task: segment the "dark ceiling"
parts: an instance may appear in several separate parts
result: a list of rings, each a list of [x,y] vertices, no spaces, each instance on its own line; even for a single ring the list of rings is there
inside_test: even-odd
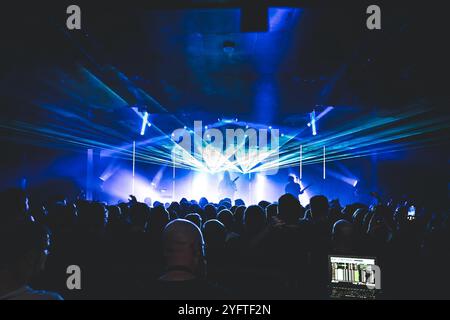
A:
[[[401,107],[424,99],[429,103],[439,104],[447,94],[437,76],[444,66],[444,55],[436,43],[445,42],[437,25],[441,21],[433,15],[440,9],[423,10],[423,6],[383,6],[382,31],[368,31],[365,26],[365,7],[361,5],[330,6],[314,5],[312,1],[291,2],[297,6],[275,6],[289,1],[273,1],[268,13],[268,32],[241,32],[241,9],[238,1],[186,1],[178,8],[179,2],[166,1],[164,5],[152,5],[150,1],[142,5],[111,5],[86,3],[82,8],[82,31],[69,31],[65,29],[64,3],[47,7],[11,8],[2,21],[3,45],[1,66],[3,71],[1,76],[2,112],[7,118],[28,117],[30,121],[46,121],[50,118],[57,118],[63,123],[64,119],[78,117],[106,124],[115,121],[127,125],[127,117],[134,117],[126,110],[131,106],[148,107],[151,113],[164,119],[172,114],[186,122],[200,115],[216,120],[218,116],[239,117],[262,123],[285,123],[286,119],[303,121],[309,112],[318,105],[333,105],[344,114],[348,114]],[[224,43],[232,44],[233,52],[224,51]]]

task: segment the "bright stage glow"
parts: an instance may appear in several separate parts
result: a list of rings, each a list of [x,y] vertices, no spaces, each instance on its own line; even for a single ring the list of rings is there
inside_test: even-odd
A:
[[[276,183],[270,179],[271,176],[261,172],[256,174],[254,181],[252,181],[251,186],[252,190],[251,191],[252,195],[251,198],[251,202],[249,199],[249,203],[256,204],[261,201],[264,200],[271,202],[276,202],[279,198],[284,192],[284,187],[285,181],[280,183],[279,179]],[[245,192],[241,198],[246,199]]]
[[[127,201],[128,197],[132,192],[132,187],[133,175],[131,171],[121,169],[114,174],[107,180],[103,184],[103,191],[108,194],[112,197],[122,201]],[[134,180],[134,194],[139,202],[143,202],[147,198],[151,198],[153,202],[159,197],[158,192],[152,187],[152,183],[142,176],[138,175],[135,175]]]
[[[220,200],[219,190],[218,189],[219,182],[223,176],[220,174],[211,174],[207,172],[198,172],[196,171],[176,179],[176,195],[177,201],[184,197],[189,200],[194,200],[199,201],[201,197],[206,197],[209,201],[216,202]]]
[[[311,196],[308,189],[303,192],[303,194],[300,194],[299,199],[299,200],[303,207],[310,203],[309,202]],[[302,180],[298,178],[295,174],[290,174],[288,175],[294,178],[294,182],[299,184],[302,191],[305,187],[305,186],[302,181]]]
[[[254,173],[293,167],[299,165],[301,144],[303,148],[302,165],[320,164],[323,160],[323,145],[327,148],[326,161],[329,162],[396,152],[424,147],[431,144],[442,143],[445,135],[429,138],[429,133],[445,131],[450,127],[448,117],[436,117],[427,106],[413,106],[401,113],[395,112],[376,117],[367,117],[346,122],[330,131],[321,132],[320,139],[306,134],[307,127],[287,133],[276,148],[259,151],[259,156],[236,161],[234,154],[241,148],[249,148],[243,144],[236,146],[234,152],[228,154],[219,148],[221,155],[215,164],[212,160],[206,161],[193,154],[191,149],[180,152],[183,156],[173,158],[173,152],[182,148],[171,137],[171,132],[162,132],[154,123],[152,132],[155,136],[145,141],[136,141],[136,162],[139,162],[214,173],[226,170],[237,173]],[[53,147],[56,142],[62,146],[83,150],[90,148],[100,149],[100,156],[113,156],[119,159],[132,160],[132,146],[130,137],[111,128],[92,123],[88,127],[80,126],[79,122],[68,122],[63,125],[54,123],[32,124],[18,121],[13,123],[2,123],[2,128],[25,134],[45,146]],[[202,137],[197,148],[211,144]],[[350,185],[354,184],[356,177],[346,174],[351,180]],[[263,127],[263,125],[254,124],[250,127]],[[138,111],[131,108],[141,116]]]
[[[311,196],[309,192],[309,188],[308,190],[306,190],[299,196],[299,200],[302,205],[304,207],[309,204],[309,199],[310,201]],[[298,179],[298,183],[299,183],[302,190],[306,187],[305,186],[300,179],[299,181]]]
[[[430,121],[417,122],[413,125],[404,121],[423,112],[418,110],[413,110],[406,113],[392,117],[377,118],[348,124],[336,131],[322,133],[320,140],[305,137],[301,137],[303,130],[293,132],[279,141],[279,146],[259,150],[255,152],[243,143],[235,146],[234,151],[227,154],[227,150],[218,149],[209,153],[217,152],[219,154],[211,159],[195,157],[187,152],[181,157],[177,157],[176,166],[182,168],[190,168],[194,170],[215,173],[227,170],[238,173],[253,173],[270,171],[275,172],[279,169],[297,166],[300,158],[299,149],[303,145],[302,165],[306,165],[323,163],[324,157],[323,151],[326,146],[326,162],[334,161],[367,156],[374,153],[394,152],[412,147],[417,144],[417,140],[388,144],[397,140],[431,131],[438,130],[439,124],[432,125]],[[205,149],[209,146],[213,147],[208,141],[201,141]],[[247,153],[248,157],[234,157],[239,150],[242,155]],[[330,112],[334,107],[329,107],[322,114]],[[350,185],[353,185],[355,177],[351,177]],[[160,155],[167,154],[167,151],[157,153]],[[271,130],[271,135],[276,131]],[[200,144],[195,147],[200,149]],[[393,125],[401,121],[401,124]]]
[[[262,200],[267,200],[268,187],[268,183],[267,178],[264,174],[260,173],[256,174],[256,180],[254,186],[254,191],[255,203],[256,203]]]
[[[195,173],[192,182],[190,195],[190,199],[195,199],[197,202],[203,196],[210,194],[211,188],[209,178],[207,173],[203,172],[197,172],[199,173]]]
[[[223,173],[212,174],[205,172],[192,172],[186,176],[180,177],[176,183],[176,192],[178,200],[184,197],[189,200],[194,200],[199,201],[200,197],[205,197],[212,202],[219,202],[222,198],[219,192],[219,184],[223,177]],[[262,173],[257,173],[250,180],[248,175],[243,175],[236,181],[237,191],[235,195],[235,199],[241,198],[248,204],[256,204],[263,199],[271,202],[277,201],[279,197],[283,194],[285,180],[281,182],[278,180],[271,181],[270,177]],[[231,174],[232,180],[239,175]]]
[[[383,112],[376,115],[352,117],[335,127],[321,129],[320,138],[308,134],[308,127],[290,131],[283,130],[287,139],[281,139],[280,145],[273,149],[262,152],[259,156],[243,161],[237,161],[231,157],[235,154],[225,154],[218,160],[221,164],[208,163],[192,154],[192,150],[188,150],[189,156],[173,159],[172,152],[178,149],[177,142],[172,140],[170,131],[165,132],[152,123],[152,138],[145,141],[136,141],[136,162],[161,165],[198,171],[211,172],[211,165],[217,173],[226,170],[242,173],[255,173],[298,166],[300,157],[299,148],[303,145],[302,165],[318,164],[323,161],[323,145],[327,148],[326,161],[329,162],[416,149],[447,142],[445,133],[450,127],[449,117],[435,113],[434,107],[419,102],[413,105],[403,106],[402,111]],[[76,150],[99,149],[101,156],[113,156],[119,159],[132,160],[132,137],[120,127],[103,125],[95,121],[87,121],[81,105],[69,112],[58,105],[51,105],[47,103],[36,103],[39,108],[72,119],[64,122],[49,119],[44,123],[27,122],[23,120],[11,121],[1,121],[0,127],[9,131],[25,142],[33,141],[41,146],[68,148]],[[95,90],[85,97],[93,105],[109,105],[112,109],[124,107],[128,102],[91,72],[85,68],[78,68],[77,76],[67,78],[74,83],[73,90],[61,87],[70,94],[77,95],[85,83],[93,84]],[[169,113],[157,101],[140,88],[134,88],[145,105],[150,105],[165,113]],[[217,127],[224,126],[228,122],[234,126],[239,124],[236,120],[240,115],[236,114],[228,119],[222,119],[219,115]],[[170,118],[177,124],[171,129],[188,128],[175,114],[170,114]],[[328,106],[315,117],[315,123],[334,109],[339,109]],[[272,15],[271,27],[282,16],[281,11],[275,10]],[[118,70],[113,71],[118,78],[128,81],[127,76]],[[249,123],[251,128],[268,128],[264,124]],[[140,117],[144,117],[137,107],[131,109]],[[352,178],[350,185],[354,184],[356,178],[346,173],[346,177]],[[205,147],[208,143],[201,139],[200,144]],[[240,144],[237,149],[247,147]],[[429,135],[441,131],[442,135],[437,134]],[[317,134],[317,128],[312,132]],[[109,102],[102,101],[106,98]]]

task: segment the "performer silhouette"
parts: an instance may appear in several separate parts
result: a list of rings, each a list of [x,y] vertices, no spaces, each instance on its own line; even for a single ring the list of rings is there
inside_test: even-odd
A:
[[[295,180],[294,176],[290,175],[288,178],[288,183],[285,187],[285,193],[287,194],[291,194],[298,199],[298,198],[303,192],[301,189],[301,188],[300,184],[296,183]]]
[[[228,171],[224,171],[223,178],[220,183],[219,186],[219,193],[222,199],[227,198],[234,199],[234,195],[237,190],[235,180],[231,180],[230,174]]]

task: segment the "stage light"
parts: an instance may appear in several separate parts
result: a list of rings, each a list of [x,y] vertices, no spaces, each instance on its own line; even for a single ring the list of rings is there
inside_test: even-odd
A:
[[[142,123],[141,130],[140,134],[143,135],[145,134],[145,131],[147,126],[148,120],[148,116],[149,116],[148,112],[144,112],[143,121]]]
[[[184,129],[187,129],[187,126],[184,126]]]
[[[316,117],[315,110],[313,110],[310,114],[310,122],[312,129],[312,135],[315,136],[317,135],[316,122]]]
[[[154,177],[153,178],[151,184],[153,188],[157,188],[158,187],[163,176],[164,172],[165,171],[167,167],[163,166],[158,170],[158,171]]]
[[[208,128],[208,126],[206,125],[204,127],[206,131]]]
[[[269,128],[270,131],[272,128],[272,126],[267,127]]]
[[[235,118],[235,122],[238,122],[238,118]]]
[[[247,125],[244,127],[247,129],[250,127]]]
[[[330,106],[328,107],[316,117],[316,123],[319,120],[328,113],[334,109],[334,107]]]
[[[221,156],[215,157],[218,161],[200,159],[193,156],[189,150],[181,152],[174,158],[172,154],[176,147],[176,142],[170,139],[170,133],[163,132],[154,125],[155,131],[159,130],[160,136],[150,139],[145,148],[139,148],[136,152],[136,162],[173,166],[177,168],[209,172],[221,172],[225,170],[242,173],[254,173],[297,166],[299,162],[299,153],[300,143],[304,145],[302,165],[320,164],[323,160],[323,145],[327,147],[327,161],[336,161],[369,156],[376,154],[392,153],[419,147],[434,140],[430,140],[423,135],[449,128],[447,118],[416,118],[427,114],[427,108],[417,107],[400,114],[395,113],[368,119],[357,119],[336,128],[332,131],[325,131],[320,135],[324,139],[316,140],[313,136],[300,138],[301,129],[289,135],[289,139],[283,138],[280,145],[270,151],[259,153],[257,157],[250,157],[244,160],[235,160],[230,154],[223,155],[223,150],[219,150]],[[15,125],[10,129],[26,131],[39,137],[51,137],[63,141],[69,145],[86,148],[96,148],[101,150],[100,156],[116,154],[125,159],[131,159],[131,146],[129,142],[123,145],[111,144],[107,142],[114,131],[106,131],[104,127],[92,125],[89,129],[98,133],[95,138],[74,133],[77,128],[55,126],[42,128],[42,126],[24,124]],[[343,174],[350,180],[346,183],[352,188],[356,178],[351,174]],[[75,131],[67,132],[68,128]],[[143,117],[142,112],[138,115]],[[280,156],[271,157],[276,154]]]
[[[113,162],[109,164],[100,176],[99,179],[103,181],[104,182],[106,181],[117,172],[120,168],[120,166],[116,164],[116,163],[114,160]]]
[[[337,164],[338,167],[343,171],[344,171],[344,174],[341,173],[331,169],[328,169],[327,172],[328,175],[337,179],[353,187],[356,187],[359,182],[359,180],[347,169],[342,165]]]
[[[330,106],[328,107],[322,112],[317,116],[315,116],[315,111],[313,111],[314,113],[314,117],[315,121],[313,122],[317,123],[317,121],[318,121],[324,116],[332,110],[335,108],[331,106]],[[307,125],[309,127],[311,127],[311,122],[308,122]]]

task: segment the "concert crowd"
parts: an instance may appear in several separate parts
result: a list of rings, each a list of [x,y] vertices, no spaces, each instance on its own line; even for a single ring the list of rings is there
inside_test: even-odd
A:
[[[167,203],[153,202],[151,206],[139,202],[132,196],[128,202],[113,204],[83,200],[69,201],[63,196],[53,197],[44,202],[33,201],[33,197],[18,189],[9,189],[1,193],[0,232],[0,299],[66,300],[79,299],[328,299],[328,256],[332,254],[376,257],[382,273],[382,297],[388,299],[414,299],[449,298],[448,287],[450,281],[445,275],[446,266],[450,259],[450,238],[448,214],[433,208],[417,207],[414,218],[407,213],[411,203],[391,199],[369,206],[361,203],[341,204],[338,199],[328,199],[322,195],[313,196],[304,208],[292,194],[283,194],[275,204],[263,200],[256,205],[247,205],[241,200],[222,199],[219,203],[211,203],[206,197],[196,200],[182,199],[178,202]],[[77,266],[81,274],[79,288],[72,288],[69,266]]]

